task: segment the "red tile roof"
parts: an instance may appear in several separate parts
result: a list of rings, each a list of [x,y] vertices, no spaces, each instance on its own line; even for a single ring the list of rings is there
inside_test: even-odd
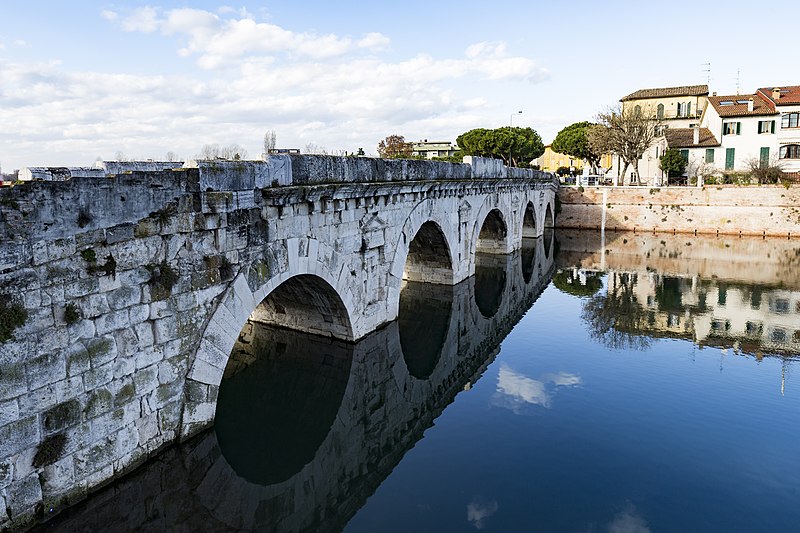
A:
[[[709,94],[708,85],[696,85],[692,86],[685,86],[661,88],[641,89],[624,97],[619,101],[624,101],[642,99],[687,96],[703,96]]]
[[[761,88],[756,92],[775,105],[781,106],[782,105],[796,105],[800,104],[800,86],[794,85],[796,86],[785,86]],[[772,96],[774,89],[780,89],[780,98],[776,100]]]
[[[771,101],[764,98],[762,94],[758,93],[751,95],[713,96],[708,98],[709,103],[715,108],[720,117],[724,118],[731,117],[756,116],[773,115],[777,114]],[[750,99],[753,99],[753,111],[748,111],[748,104],[738,102],[746,102]],[[732,102],[734,104],[722,105],[722,102]]]
[[[700,128],[699,135],[699,144],[694,144],[693,140],[694,128],[667,128],[664,133],[669,148],[711,147],[719,146],[720,144],[711,131],[707,128]]]

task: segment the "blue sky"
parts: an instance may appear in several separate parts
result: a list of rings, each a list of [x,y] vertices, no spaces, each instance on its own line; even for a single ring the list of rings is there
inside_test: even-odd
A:
[[[469,128],[506,126],[515,110],[514,125],[534,127],[548,143],[564,125],[591,117],[623,96],[640,88],[705,83],[704,63],[711,63],[711,91],[732,94],[737,90],[737,70],[743,93],[763,86],[800,84],[795,58],[800,50],[794,27],[783,30],[781,21],[797,21],[800,3],[779,1],[761,5],[750,2],[535,2],[487,1],[435,2],[242,2],[79,2],[3,0],[0,10],[0,157],[3,172],[29,165],[90,165],[96,158],[113,159],[119,151],[128,157],[163,159],[168,151],[190,159],[207,143],[243,145],[253,159],[260,154],[264,132],[275,129],[279,147],[324,149],[331,154],[360,148],[374,155],[378,141],[391,133],[411,139],[451,140]]]

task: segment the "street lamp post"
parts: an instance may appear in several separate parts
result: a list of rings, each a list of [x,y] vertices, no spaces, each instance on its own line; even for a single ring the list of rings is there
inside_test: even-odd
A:
[[[513,137],[512,139],[509,151],[509,169],[512,165],[513,143]],[[520,111],[510,114],[510,129],[513,130],[513,120],[514,116],[522,114],[522,113],[521,109]],[[510,131],[510,134],[513,135],[513,131]]]

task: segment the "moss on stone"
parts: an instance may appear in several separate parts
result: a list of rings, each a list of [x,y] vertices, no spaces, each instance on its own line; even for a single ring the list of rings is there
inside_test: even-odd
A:
[[[165,260],[159,264],[145,266],[150,273],[150,278],[149,283],[151,290],[151,296],[153,300],[162,300],[170,296],[172,289],[179,279],[179,275]]]
[[[24,307],[18,302],[13,299],[10,295],[0,293],[0,343],[4,343],[12,338],[14,330],[24,324],[27,319],[28,314]]]
[[[33,468],[42,468],[50,465],[56,462],[62,455],[66,447],[67,441],[67,435],[60,433],[48,437],[38,445],[37,451],[33,459],[32,464]]]
[[[87,262],[92,263],[96,263],[97,259],[95,249],[89,248],[80,252],[81,257]]]
[[[70,302],[66,304],[64,311],[64,319],[67,324],[73,324],[82,318],[82,315],[79,308],[75,304]]]

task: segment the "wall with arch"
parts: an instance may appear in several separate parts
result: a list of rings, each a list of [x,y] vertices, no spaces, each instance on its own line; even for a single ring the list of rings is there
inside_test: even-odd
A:
[[[188,162],[183,169],[127,173],[99,178],[74,178],[61,182],[33,182],[0,191],[0,300],[24,309],[28,317],[0,347],[0,528],[9,523],[17,527],[36,520],[43,508],[63,508],[96,485],[123,474],[173,441],[190,436],[213,424],[218,387],[232,348],[249,319],[354,341],[397,318],[403,279],[454,285],[474,275],[479,236],[490,212],[502,219],[506,232],[494,231],[491,251],[505,253],[521,248],[525,207],[532,204],[538,235],[542,231],[544,213],[559,187],[553,175],[518,169],[504,174],[486,170],[473,177],[470,165],[285,155],[263,162]]]

